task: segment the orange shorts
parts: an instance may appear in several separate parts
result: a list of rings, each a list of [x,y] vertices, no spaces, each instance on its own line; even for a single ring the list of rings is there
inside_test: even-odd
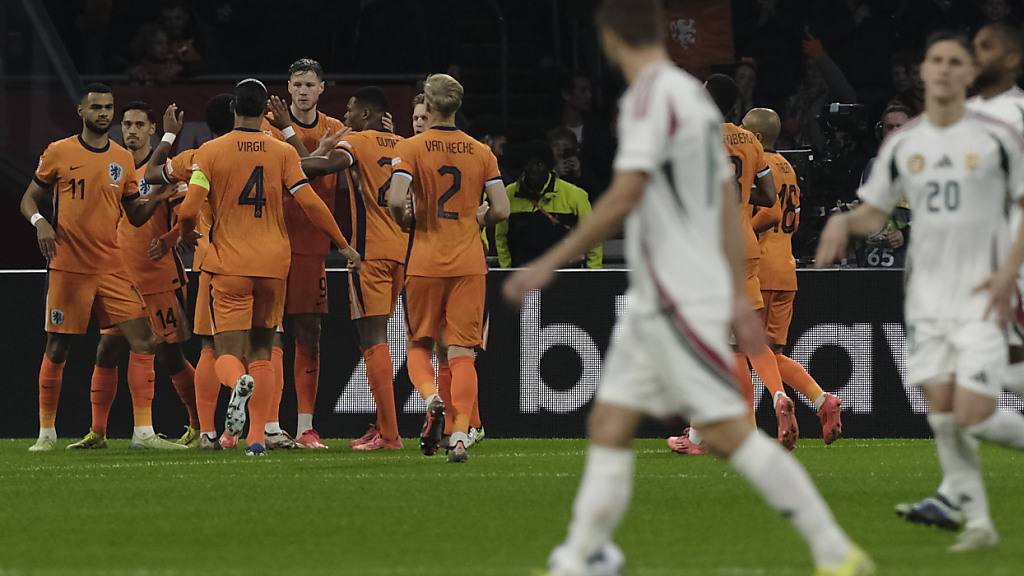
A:
[[[123,271],[100,274],[83,274],[49,269],[47,279],[46,312],[45,331],[64,334],[86,334],[93,313],[100,327],[108,327],[147,316],[146,306],[141,295]]]
[[[443,327],[446,344],[469,348],[483,348],[485,336],[485,317],[486,275],[481,275],[456,277],[430,277],[410,276],[406,278],[404,303],[410,340],[432,339],[438,341]]]
[[[788,340],[788,334],[793,314],[793,307],[796,291],[785,291],[767,290],[762,292],[765,310],[765,330],[767,335],[772,343],[785,346]]]
[[[153,333],[158,343],[179,343],[186,342],[191,336],[190,324],[187,317],[187,308],[185,302],[184,289],[180,289],[142,296],[147,309]],[[108,335],[120,335],[122,331],[116,326],[101,329],[101,334]]]
[[[759,259],[747,259],[745,262],[745,280],[744,291],[754,310],[759,310],[765,307],[762,297],[758,275],[759,271]]]
[[[401,292],[404,279],[404,264],[391,260],[364,260],[360,269],[349,272],[349,294],[351,314],[352,319],[377,316],[389,316],[393,311],[395,303]]]
[[[327,282],[324,257],[320,255],[293,254],[291,256],[291,263],[287,281],[287,287],[285,309],[286,314],[324,314],[328,313],[327,292]]]
[[[251,328],[275,328],[281,324],[283,318],[286,283],[284,279],[261,277],[251,277],[213,274],[211,280],[212,291],[213,329],[215,334],[231,331],[247,330]]]
[[[195,307],[193,331],[195,335],[213,337],[212,321],[211,294],[212,289],[211,282],[212,275],[204,271],[200,271],[199,276]]]

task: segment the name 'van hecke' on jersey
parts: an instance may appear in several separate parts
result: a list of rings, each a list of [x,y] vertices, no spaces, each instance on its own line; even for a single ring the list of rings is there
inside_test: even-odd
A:
[[[451,154],[474,154],[474,146],[473,142],[432,140],[425,140],[426,152],[439,152]]]

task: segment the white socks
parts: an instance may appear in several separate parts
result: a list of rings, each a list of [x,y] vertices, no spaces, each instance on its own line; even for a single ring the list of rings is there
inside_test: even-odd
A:
[[[997,409],[989,418],[979,423],[966,428],[966,432],[978,438],[1000,444],[1018,450],[1024,450],[1024,417],[1016,412]]]
[[[146,438],[155,435],[154,427],[151,425],[147,426],[135,426],[133,430],[133,436],[139,438]]]
[[[265,434],[279,434],[283,431],[280,427],[279,422],[275,421],[276,422],[267,422],[265,425]]]
[[[39,439],[56,439],[57,437],[55,428],[39,428]]]
[[[693,444],[700,445],[702,441],[702,437],[698,430],[694,427],[692,425],[689,429],[688,438]]]
[[[821,407],[824,403],[828,396],[824,391],[817,399],[813,400],[813,407],[816,412],[821,409]]]
[[[614,448],[590,444],[586,463],[580,487],[576,497],[566,545],[578,559],[586,559],[608,542],[628,507],[632,489],[635,455],[632,449]]]
[[[759,431],[755,431],[730,457],[730,464],[749,481],[752,486],[770,506],[790,520],[808,544],[817,567],[830,568],[840,566],[849,556],[852,546],[849,539],[836,522],[829,509],[804,470],[794,458],[774,441]]]
[[[1004,389],[1015,393],[1024,397],[1024,362],[1010,364],[1005,371],[1003,379],[1001,383]]]
[[[304,432],[313,428],[313,415],[309,414],[299,413],[297,419],[297,430],[296,437],[299,437]]]
[[[982,477],[978,452],[979,444],[977,440],[955,425],[954,416],[950,413],[931,413],[927,418],[934,435],[940,464],[943,471],[943,480],[938,493],[955,505],[961,507],[967,519],[968,527],[991,527],[992,523]]]

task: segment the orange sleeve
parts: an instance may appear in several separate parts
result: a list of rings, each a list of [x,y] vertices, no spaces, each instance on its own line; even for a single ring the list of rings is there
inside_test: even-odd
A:
[[[762,177],[771,171],[771,168],[767,156],[764,151],[763,146],[760,141],[754,140],[755,156],[755,182]]]
[[[333,216],[323,201],[315,192],[307,181],[303,181],[295,191],[289,190],[307,217],[316,227],[329,236],[336,246],[343,250],[350,246],[341,232]]]
[[[49,189],[56,182],[58,167],[60,163],[59,154],[54,144],[49,144],[40,157],[38,166],[33,179],[42,189]]]
[[[164,167],[164,174],[167,180],[172,183],[177,182],[187,182],[191,175],[193,155],[190,151],[185,151],[175,156],[167,161]]]
[[[502,181],[500,170],[497,161],[496,157],[490,149],[488,149],[484,159],[484,175],[485,187],[493,183]]]
[[[201,169],[203,165],[201,158],[201,148],[193,157],[192,173],[190,178],[187,192],[184,200],[178,209],[179,227],[182,234],[191,232],[195,229],[200,211],[210,192],[210,184],[208,179]]]
[[[396,145],[395,152],[396,155],[392,162],[392,174],[401,174],[407,177],[411,182],[414,178],[413,175],[415,164],[415,160],[414,145],[410,143],[410,140],[403,140]]]

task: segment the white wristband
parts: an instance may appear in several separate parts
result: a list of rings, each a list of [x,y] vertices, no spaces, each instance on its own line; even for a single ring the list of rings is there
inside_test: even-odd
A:
[[[30,222],[33,226],[37,226],[38,221],[46,219],[38,212],[33,214],[30,218]]]
[[[176,134],[168,132],[165,132],[161,140],[161,141],[170,144],[168,145],[173,145],[176,139]]]
[[[288,126],[281,131],[283,137],[286,141],[291,138],[297,134],[292,126]]]

